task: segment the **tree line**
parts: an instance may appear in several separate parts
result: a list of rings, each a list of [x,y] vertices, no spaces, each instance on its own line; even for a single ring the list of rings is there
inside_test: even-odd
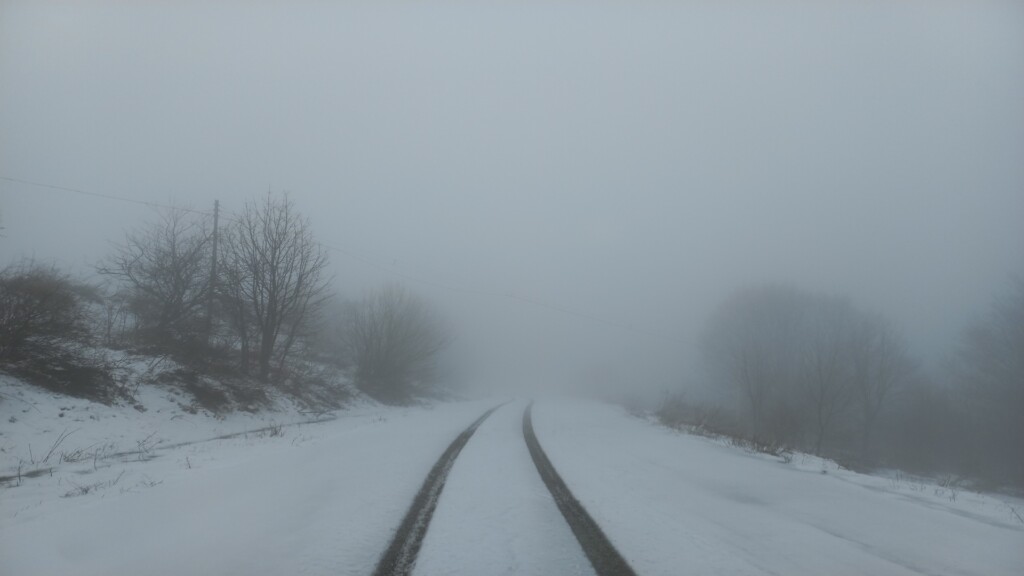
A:
[[[163,209],[154,220],[130,231],[95,266],[100,282],[89,283],[73,279],[56,268],[25,260],[0,270],[0,367],[29,377],[42,370],[52,377],[61,371],[49,366],[60,355],[73,364],[86,365],[88,359],[104,356],[95,350],[124,349],[151,355],[165,355],[201,371],[216,368],[269,387],[296,377],[295,363],[317,359],[345,370],[362,390],[387,402],[406,402],[414,395],[429,393],[433,367],[448,338],[441,321],[423,301],[400,286],[386,286],[355,302],[343,302],[334,290],[335,280],[328,276],[328,251],[315,238],[308,218],[301,214],[289,196],[269,194],[247,201],[237,212],[223,216],[177,208]]]
[[[746,438],[756,444],[781,449],[796,449],[834,458],[850,466],[864,468],[887,466],[929,473],[949,473],[993,483],[1024,486],[1024,459],[1021,450],[1024,422],[1024,281],[1018,279],[993,307],[991,314],[965,330],[941,377],[931,377],[910,354],[907,339],[891,321],[881,315],[860,309],[847,299],[834,295],[813,293],[787,286],[756,286],[737,291],[719,306],[705,327],[701,343],[706,377],[705,388],[715,391],[721,400],[697,406],[676,396],[661,406],[662,417],[672,422],[703,426],[716,432]]]

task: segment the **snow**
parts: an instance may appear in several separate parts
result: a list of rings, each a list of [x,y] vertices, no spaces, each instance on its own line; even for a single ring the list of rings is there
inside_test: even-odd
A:
[[[167,388],[140,389],[146,412],[59,397],[8,379],[0,379],[0,476],[30,458],[39,461],[60,433],[73,430],[46,464],[52,471],[0,486],[0,575],[61,575],[370,574],[434,462],[458,434],[496,401],[459,402],[408,408],[389,408],[366,402],[338,412],[334,420],[261,431],[223,439],[214,436],[303,418],[297,410],[218,416],[185,413]],[[1024,563],[1024,526],[1011,507],[1024,512],[1024,502],[895,478],[857,474],[800,454],[790,462],[674,431],[601,403],[548,399],[535,404],[533,421],[541,444],[568,485],[638,574],[649,576],[676,574],[931,574],[986,575],[1019,574]],[[593,574],[590,566],[535,469],[522,437],[523,400],[499,408],[476,432],[453,465],[416,565],[416,574]],[[81,449],[112,451],[135,448],[141,440],[153,444],[146,453],[64,462],[62,457]]]
[[[514,402],[499,409],[485,421],[466,445],[452,469],[424,541],[414,571],[417,576],[452,575],[474,575],[478,576],[531,574],[590,575],[595,573],[536,470],[523,439],[522,417],[526,402]]]
[[[646,575],[705,574],[893,574],[1017,575],[1024,566],[1024,525],[1012,518],[1011,503],[987,496],[960,492],[953,502],[949,491],[909,489],[882,478],[841,470],[820,460],[798,457],[791,464],[765,455],[747,453],[711,440],[678,433],[626,414],[623,410],[605,405],[570,402],[544,402],[535,407],[534,424],[539,439],[563,478],[637,573]]]
[[[347,412],[338,420],[286,429],[280,436],[254,435],[179,447],[148,461],[114,461],[91,471],[92,465],[58,466],[52,475],[23,480],[21,485],[0,490],[0,572],[6,576],[50,574],[112,575],[249,574],[366,574],[371,571],[431,466],[453,438],[488,407],[486,402],[467,402],[420,408],[396,409],[368,407]],[[64,497],[70,490],[99,483],[84,495]]]
[[[50,466],[59,461],[61,453],[70,454],[74,452],[111,454],[143,448],[156,449],[171,444],[206,440],[216,437],[270,426],[291,424],[316,419],[316,415],[300,412],[296,406],[284,404],[278,410],[256,413],[236,412],[215,416],[201,410],[192,413],[181,406],[188,402],[186,394],[175,388],[155,385],[140,386],[135,394],[136,402],[143,410],[127,406],[111,406],[54,393],[21,382],[0,373],[0,476],[15,474],[20,464],[23,471]],[[68,435],[56,448],[47,463],[41,461],[63,434]]]

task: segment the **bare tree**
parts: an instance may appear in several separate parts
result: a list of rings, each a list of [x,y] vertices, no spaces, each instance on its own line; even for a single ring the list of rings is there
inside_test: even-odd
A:
[[[988,318],[979,322],[965,332],[959,355],[958,381],[965,392],[964,397],[971,410],[980,439],[976,448],[981,452],[977,458],[985,460],[990,474],[1000,475],[1024,486],[1024,453],[1021,442],[1024,437],[1024,340],[1024,278],[1017,277],[1006,294],[995,302]]]
[[[909,381],[917,367],[909,357],[906,339],[883,317],[875,315],[862,317],[854,327],[851,341],[852,383],[854,399],[859,411],[861,434],[861,457],[865,463],[871,461],[871,443],[878,419],[885,407],[902,386]]]
[[[353,367],[353,361],[349,347],[347,343],[350,322],[362,304],[358,301],[349,300],[335,294],[326,299],[318,315],[319,319],[312,331],[305,340],[307,351],[319,361],[326,364],[330,364],[340,369],[348,369]]]
[[[449,339],[439,320],[424,303],[399,286],[392,285],[372,293],[350,312],[345,339],[355,366],[357,384],[371,395],[388,402],[401,402],[407,400],[416,384],[430,381],[438,353],[449,343]]]
[[[1024,278],[1016,278],[1007,295],[995,302],[988,319],[975,325],[966,332],[960,356],[965,365],[965,375],[974,389],[987,403],[1004,406],[1010,411],[1024,415]]]
[[[863,333],[868,342],[859,342],[855,337],[864,316],[845,299],[801,291],[793,288],[769,285],[740,290],[727,300],[711,318],[703,339],[705,359],[715,380],[739,392],[749,416],[751,433],[757,438],[793,445],[808,442],[810,449],[819,454],[825,449],[825,443],[833,440],[855,399],[855,345],[864,345],[865,358],[860,366],[867,417],[873,423],[885,400],[897,384],[899,351],[893,332]]]
[[[259,379],[268,382],[275,354],[278,367],[282,367],[296,339],[316,312],[327,290],[327,281],[323,274],[328,260],[326,252],[313,238],[308,219],[300,216],[288,196],[277,198],[268,193],[264,200],[248,202],[225,237],[224,266],[229,298],[234,300],[234,322],[242,337],[243,352],[247,352],[250,324],[254,341]]]
[[[803,400],[809,407],[813,419],[814,454],[821,455],[825,440],[835,425],[837,420],[848,408],[852,399],[850,350],[851,342],[851,328],[854,316],[853,308],[845,301],[833,298],[821,297],[814,302],[814,308],[807,324],[806,340],[803,346],[801,373],[798,381]]]
[[[730,297],[716,312],[705,329],[702,342],[704,358],[714,378],[737,391],[743,398],[749,415],[751,432],[757,438],[766,432],[769,409],[793,378],[796,361],[794,343],[800,327],[805,295],[794,289],[781,286],[762,286],[741,290]]]
[[[195,338],[202,331],[204,307],[210,286],[209,264],[211,235],[205,218],[181,209],[169,209],[160,212],[158,220],[142,229],[126,234],[124,242],[116,247],[115,252],[97,267],[98,273],[115,278],[126,288],[130,307],[138,321],[138,326],[144,335],[162,344]]]

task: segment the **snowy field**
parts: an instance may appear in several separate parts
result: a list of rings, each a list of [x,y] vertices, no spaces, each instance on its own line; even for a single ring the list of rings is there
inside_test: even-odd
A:
[[[47,393],[5,382],[0,462],[5,475],[24,458],[29,440],[36,461],[64,429],[76,429],[51,455],[52,472],[0,486],[0,575],[370,575],[428,471],[450,442],[496,401],[461,402],[400,409],[365,404],[340,412],[329,422],[272,428],[225,439],[170,446],[302,418],[296,411],[220,418],[188,414],[148,397],[145,412],[48,397]],[[672,431],[605,404],[547,399],[535,404],[533,421],[539,440],[565,481],[639,575],[756,574],[984,575],[1019,574],[1024,563],[1024,527],[1011,508],[1024,509],[1019,501],[853,473],[800,454],[789,462]],[[523,400],[504,405],[480,426],[453,465],[416,563],[416,575],[589,574],[594,573],[536,471],[522,437]],[[105,443],[129,450],[146,438],[161,440],[143,454],[65,462],[58,455]]]

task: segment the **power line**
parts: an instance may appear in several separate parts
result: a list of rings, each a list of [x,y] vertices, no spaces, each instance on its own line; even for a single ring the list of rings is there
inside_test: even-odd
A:
[[[173,206],[150,201],[129,198],[110,194],[88,191],[80,189],[32,181],[4,176],[0,175],[0,180],[42,188],[55,191],[78,194],[83,196],[99,198],[129,203],[146,206],[154,208],[174,210],[198,214],[208,216],[213,216],[212,212],[182,207]]]
[[[318,241],[318,245],[325,249],[339,253],[351,259],[406,280],[428,286],[464,295],[472,295],[510,301],[559,313],[566,316],[570,316],[652,338],[675,343],[682,343],[678,338],[661,333],[640,328],[631,324],[605,318],[516,294],[470,288],[439,282],[399,270],[393,265],[385,265],[373,259],[357,254],[345,249]],[[233,218],[217,214],[218,208],[213,212],[174,206],[143,200],[27,180],[0,175],[0,180],[62,192],[77,194],[83,196],[130,203],[154,208],[181,211],[211,217],[217,217],[232,222],[238,222]]]

